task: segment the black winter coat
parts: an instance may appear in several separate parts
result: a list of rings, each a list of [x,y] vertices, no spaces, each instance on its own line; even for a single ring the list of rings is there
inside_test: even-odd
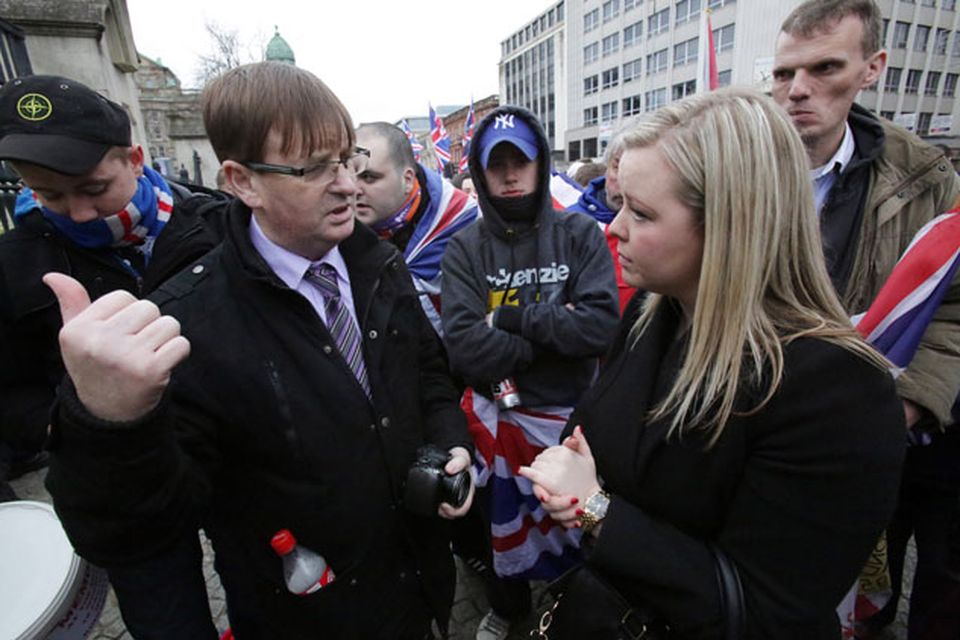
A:
[[[417,448],[428,441],[444,447],[469,446],[470,440],[439,340],[424,315],[401,255],[360,224],[340,248],[349,271],[374,401],[369,400],[344,361],[325,326],[307,300],[280,282],[255,250],[248,237],[249,210],[239,202],[229,211],[230,227],[223,245],[161,288],[152,298],[180,322],[193,351],[174,373],[167,399],[149,416],[121,428],[99,423],[85,412],[68,386],[57,414],[48,486],[71,540],[83,556],[104,565],[134,562],[163,552],[177,539],[202,525],[214,543],[217,568],[226,591],[233,628],[238,638],[395,638],[407,615],[427,607],[445,625],[453,595],[454,573],[445,521],[411,516],[402,506],[403,483]],[[274,532],[289,528],[301,544],[323,555],[336,574],[335,582],[310,596],[296,597],[285,590],[281,562],[269,545]]]
[[[57,337],[62,324],[54,293],[40,281],[44,274],[54,271],[70,275],[83,284],[92,300],[119,288],[141,297],[219,244],[222,235],[219,217],[226,204],[226,199],[204,194],[193,194],[178,186],[173,186],[175,207],[169,222],[157,238],[150,263],[139,277],[121,265],[113,249],[96,250],[80,247],[60,233],[37,211],[26,214],[14,229],[0,236],[0,439],[28,451],[38,449],[45,436],[56,388],[64,374]]]
[[[669,419],[650,421],[645,417],[670,389],[681,364],[682,342],[675,340],[679,314],[665,302],[633,350],[627,348],[626,333],[638,315],[638,296],[625,313],[622,333],[597,384],[584,397],[569,424],[581,424],[597,464],[597,470],[613,500],[586,563],[634,601],[645,604],[665,618],[680,639],[722,639],[725,628],[710,542],[722,549],[738,567],[746,602],[746,639],[839,640],[836,606],[852,585],[894,509],[905,442],[903,413],[890,376],[847,350],[815,338],[799,338],[784,346],[784,375],[777,392],[763,409],[751,415],[733,415],[713,449],[705,450],[706,437],[696,433],[666,440]],[[757,404],[748,392],[737,407],[740,412]]]

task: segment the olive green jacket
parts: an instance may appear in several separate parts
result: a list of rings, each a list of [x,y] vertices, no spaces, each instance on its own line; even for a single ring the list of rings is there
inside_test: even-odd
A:
[[[955,207],[960,193],[960,181],[951,164],[939,149],[921,141],[916,136],[880,118],[886,138],[884,149],[871,168],[869,189],[866,199],[859,242],[852,272],[842,298],[845,308],[852,313],[864,312],[876,296],[898,260],[917,231],[934,217]],[[928,410],[940,427],[951,422],[951,408],[960,390],[960,272],[958,272],[940,308],[932,320],[910,365],[897,381],[898,394]]]

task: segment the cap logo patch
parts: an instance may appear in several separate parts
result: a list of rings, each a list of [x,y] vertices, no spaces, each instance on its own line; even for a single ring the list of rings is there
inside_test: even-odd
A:
[[[52,105],[49,99],[44,95],[37,93],[27,93],[18,100],[16,107],[18,115],[23,119],[28,121],[37,122],[42,121],[50,117],[52,113]]]
[[[494,129],[511,129],[515,128],[515,124],[514,120],[515,116],[514,114],[501,114],[496,116],[494,124]]]

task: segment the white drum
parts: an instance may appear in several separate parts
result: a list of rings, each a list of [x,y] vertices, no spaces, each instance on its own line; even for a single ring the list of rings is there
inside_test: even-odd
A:
[[[15,640],[81,640],[87,637],[100,615],[107,595],[108,583],[105,572],[87,563],[75,554],[52,507],[43,503],[28,501],[0,503],[0,638]]]

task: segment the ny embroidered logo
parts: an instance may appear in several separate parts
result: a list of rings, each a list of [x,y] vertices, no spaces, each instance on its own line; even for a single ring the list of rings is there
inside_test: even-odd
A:
[[[514,114],[501,114],[496,117],[494,125],[494,129],[511,129],[515,128],[514,120],[515,116]]]

